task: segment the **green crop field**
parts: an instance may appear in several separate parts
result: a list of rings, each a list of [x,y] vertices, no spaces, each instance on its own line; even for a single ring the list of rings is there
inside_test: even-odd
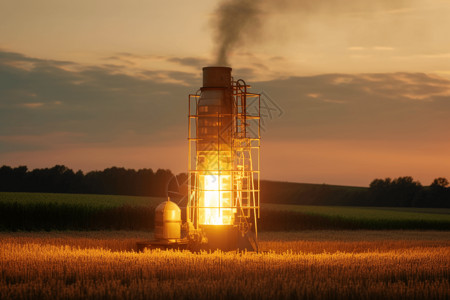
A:
[[[376,220],[421,220],[446,221],[450,222],[450,209],[442,208],[409,208],[387,207],[358,207],[336,206],[316,206],[294,205],[272,204],[263,204],[262,207],[271,210],[298,212],[311,215],[315,215],[327,217],[335,217],[347,219]]]
[[[33,193],[11,192],[0,192],[0,203],[12,203],[16,202],[22,204],[47,204],[52,203],[72,205],[82,205],[92,207],[109,207],[132,206],[154,206],[165,200],[164,198],[154,197],[125,196],[117,195],[70,194],[46,193]]]
[[[0,230],[95,230],[99,229],[146,230],[153,230],[154,208],[166,198],[107,195],[62,194],[40,193],[16,193],[0,192]],[[416,208],[364,207],[336,206],[314,206],[274,204],[262,203],[261,218],[258,224],[258,229],[265,231],[290,231],[310,229],[371,229],[450,230],[450,209]]]
[[[316,229],[336,228],[337,229],[425,229],[450,230],[450,209],[432,208],[406,208],[374,207],[327,206],[314,206],[294,205],[272,204],[262,204],[262,212],[269,223],[273,223],[279,226],[274,229],[279,230]],[[283,224],[277,224],[270,218],[277,219],[283,219]]]
[[[18,193],[0,192],[0,230],[9,231],[26,230],[24,231],[47,230],[87,230],[112,229],[121,230],[125,229],[132,230],[148,230],[153,228],[154,220],[154,208],[165,199],[164,198],[109,195],[58,194],[46,193]]]

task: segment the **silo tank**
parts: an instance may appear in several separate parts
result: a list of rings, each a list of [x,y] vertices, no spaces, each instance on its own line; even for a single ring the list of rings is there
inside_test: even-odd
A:
[[[173,202],[169,199],[156,207],[155,211],[155,239],[159,240],[174,241],[180,239],[181,233],[181,211],[179,207]]]
[[[197,119],[196,166],[199,192],[198,197],[198,225],[232,225],[235,212],[232,208],[232,174],[234,157],[232,152],[233,122],[233,113],[235,109],[234,100],[232,96],[232,86],[231,67],[204,67],[203,72],[203,85],[197,105]]]

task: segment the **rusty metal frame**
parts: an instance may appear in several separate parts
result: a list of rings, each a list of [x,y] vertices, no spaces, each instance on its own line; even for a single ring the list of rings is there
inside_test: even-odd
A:
[[[231,192],[231,207],[226,207],[239,210],[239,220],[235,219],[234,226],[244,227],[250,223],[254,224],[255,233],[257,238],[257,220],[260,216],[260,159],[261,117],[260,113],[261,101],[261,94],[247,92],[248,87],[242,79],[236,81],[232,80],[232,91],[231,95],[235,107],[231,116],[233,120],[232,137],[230,151],[233,163],[230,170],[226,172],[231,172],[231,190],[221,190],[219,181],[219,192]],[[222,208],[220,207],[201,207],[199,201],[200,193],[207,190],[199,188],[199,173],[211,171],[220,173],[220,159],[217,160],[218,165],[216,170],[197,170],[198,155],[197,151],[198,133],[198,103],[200,96],[200,90],[195,94],[189,94],[188,129],[188,189],[187,219],[193,223],[195,228],[199,228],[199,211],[203,208]],[[218,117],[218,123],[223,117],[231,115],[219,113],[209,117]],[[248,110],[249,104],[255,108],[253,113]],[[217,151],[220,151],[218,131],[218,140]],[[241,188],[236,188],[239,180]]]

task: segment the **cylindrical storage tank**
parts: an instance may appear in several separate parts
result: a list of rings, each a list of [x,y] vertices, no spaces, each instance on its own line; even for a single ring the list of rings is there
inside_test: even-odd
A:
[[[231,141],[233,129],[232,122],[233,104],[231,86],[232,83],[231,74],[232,69],[228,67],[205,67],[203,70],[203,85],[198,105],[198,130],[197,134],[198,140],[198,151],[221,151],[221,153],[231,150]],[[212,167],[210,163],[207,163],[208,167]]]
[[[169,199],[156,207],[155,211],[155,239],[160,240],[174,241],[180,239],[181,233],[181,211],[179,207],[173,202]]]
[[[197,107],[197,119],[196,166],[199,191],[198,200],[198,225],[233,225],[234,215],[232,199],[232,173],[233,169],[232,140],[234,131],[233,120],[233,113],[236,109],[232,92],[232,86],[231,67],[204,67],[203,72],[203,85]]]

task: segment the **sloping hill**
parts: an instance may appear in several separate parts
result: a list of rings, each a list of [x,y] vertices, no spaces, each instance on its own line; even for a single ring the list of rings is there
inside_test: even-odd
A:
[[[368,188],[362,187],[343,186],[320,184],[310,184],[302,183],[284,182],[261,180],[261,202],[264,203],[290,204],[305,205],[343,205],[364,206],[368,205],[367,196]]]

